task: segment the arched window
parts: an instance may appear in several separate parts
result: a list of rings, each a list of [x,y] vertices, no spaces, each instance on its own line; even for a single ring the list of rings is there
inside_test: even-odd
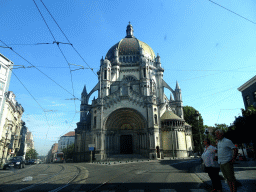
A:
[[[155,124],[157,124],[157,115],[155,113],[154,118]]]
[[[133,62],[135,62],[135,56],[133,56]]]
[[[96,127],[96,117],[94,117],[94,127]]]

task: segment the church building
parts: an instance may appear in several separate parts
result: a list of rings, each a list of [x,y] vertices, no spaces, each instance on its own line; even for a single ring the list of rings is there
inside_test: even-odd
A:
[[[181,92],[178,82],[176,82],[176,88],[172,89],[163,79],[164,70],[161,66],[160,55],[155,56],[154,52],[150,46],[134,37],[133,31],[133,26],[129,23],[126,30],[126,36],[120,41],[110,48],[105,57],[100,60],[100,69],[97,73],[98,77],[98,82],[94,88],[88,93],[85,86],[81,96],[80,119],[75,130],[75,162],[90,161],[91,150],[93,149],[93,158],[97,160],[102,160],[107,159],[110,155],[127,154],[137,154],[152,159],[168,157],[187,157],[191,155],[193,150],[193,146],[192,127],[185,122],[183,112],[183,106]],[[93,98],[91,104],[89,104],[90,97],[96,90],[98,94],[98,98]],[[165,88],[171,91],[170,99],[164,93]]]

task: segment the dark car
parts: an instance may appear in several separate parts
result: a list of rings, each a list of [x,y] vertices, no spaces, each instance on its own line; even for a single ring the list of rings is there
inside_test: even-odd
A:
[[[36,160],[34,159],[32,159],[28,161],[28,164],[31,165],[36,164]]]
[[[22,169],[20,168],[25,168],[25,161],[24,157],[20,156],[15,156],[17,157],[12,157],[8,159],[8,160],[4,165],[3,169],[10,168],[12,167]]]

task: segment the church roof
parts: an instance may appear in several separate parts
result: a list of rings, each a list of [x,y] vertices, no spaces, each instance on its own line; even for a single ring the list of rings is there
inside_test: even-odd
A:
[[[65,136],[75,136],[75,131],[71,131],[69,132],[64,135]]]
[[[185,122],[185,126],[188,126],[192,127],[192,126]]]
[[[163,115],[161,116],[161,120],[180,120],[184,121],[184,120],[175,114],[171,111],[165,111]]]
[[[144,56],[149,58],[149,59],[153,60],[155,59],[155,55],[154,52],[150,46],[134,37],[133,35],[129,35],[127,31],[127,36],[123,39],[110,48],[106,55],[107,59],[111,61],[114,57],[114,50],[117,49],[118,49],[118,55],[139,55],[140,53],[140,48],[143,48]],[[133,28],[132,28],[131,24],[129,24],[126,31],[130,30],[131,31],[133,32]]]

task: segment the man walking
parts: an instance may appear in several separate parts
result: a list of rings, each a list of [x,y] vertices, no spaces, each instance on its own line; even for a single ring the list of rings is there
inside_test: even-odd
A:
[[[238,153],[238,149],[236,147],[232,142],[232,141],[224,137],[224,133],[223,130],[219,129],[215,132],[215,133],[218,140],[217,148],[218,158],[218,163],[220,164],[220,168],[229,185],[230,189],[231,192],[237,192],[236,179],[234,175],[234,171],[233,164],[235,161]],[[232,155],[232,150],[234,150],[234,152]]]

